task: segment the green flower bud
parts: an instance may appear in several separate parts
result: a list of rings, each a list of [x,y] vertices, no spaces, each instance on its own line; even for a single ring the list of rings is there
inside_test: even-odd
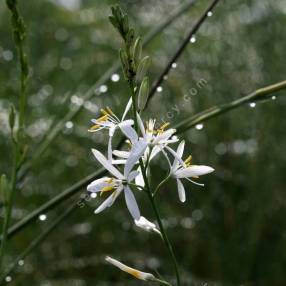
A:
[[[148,97],[149,93],[150,86],[149,85],[149,78],[145,76],[142,82],[139,90],[138,99],[138,107],[141,111],[142,110],[144,109],[147,102]]]

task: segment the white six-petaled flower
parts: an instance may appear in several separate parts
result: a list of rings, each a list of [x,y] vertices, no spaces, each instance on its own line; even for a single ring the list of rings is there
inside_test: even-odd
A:
[[[182,159],[184,151],[185,141],[183,141],[185,140],[181,141],[178,147],[176,152],[172,150],[173,149],[167,147],[167,148],[174,157],[174,161],[172,166],[170,166],[171,172],[170,170],[170,174],[175,180],[176,178],[179,197],[181,202],[185,202],[186,198],[185,189],[183,184],[180,179],[186,179],[191,182],[195,184],[203,186],[203,184],[198,183],[191,179],[189,178],[191,178],[195,179],[202,175],[204,175],[212,172],[215,170],[211,167],[202,165],[193,165],[191,164],[192,156],[189,156],[184,162]]]
[[[131,107],[132,103],[131,98],[128,102],[121,120],[117,117],[115,113],[108,107],[105,108],[107,109],[101,109],[102,116],[100,118],[91,120],[94,124],[89,130],[89,132],[95,132],[99,131],[103,129],[107,129],[109,130],[108,153],[108,160],[112,162],[112,139],[117,128],[120,128],[121,130],[131,141],[133,144],[138,138],[138,137],[135,131],[132,127],[133,123],[134,125],[134,120],[130,119],[125,119],[127,114]]]
[[[138,140],[132,147],[129,158],[128,158],[124,167],[124,173],[122,174],[118,169],[114,167],[108,159],[99,151],[95,149],[91,149],[95,157],[99,162],[108,172],[115,177],[105,177],[94,181],[88,185],[87,189],[89,192],[98,193],[113,192],[95,211],[96,214],[113,205],[113,204],[122,191],[124,192],[126,204],[129,211],[135,220],[140,219],[140,212],[134,195],[129,185],[136,177],[138,175],[138,171],[132,171],[133,167],[144,152],[146,148],[146,143],[142,140]]]

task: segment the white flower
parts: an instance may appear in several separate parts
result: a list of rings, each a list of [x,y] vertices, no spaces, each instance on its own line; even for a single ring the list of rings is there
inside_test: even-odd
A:
[[[123,174],[111,164],[103,154],[97,150],[92,149],[94,156],[105,169],[114,176],[113,178],[107,177],[102,178],[94,181],[88,185],[87,190],[90,192],[98,193],[113,192],[95,211],[96,214],[101,212],[106,208],[112,206],[115,201],[122,191],[124,191],[125,199],[127,207],[134,219],[140,219],[140,213],[135,197],[128,184],[132,182],[138,174],[138,171],[132,171],[135,164],[142,155],[146,148],[146,143],[142,140],[138,140],[133,146],[130,152],[130,156],[128,158],[124,167],[124,174]]]
[[[151,281],[155,279],[155,277],[153,274],[144,272],[138,270],[127,266],[119,261],[108,256],[105,259],[107,262],[113,265],[123,271],[133,276],[138,279],[145,281],[151,280]]]
[[[102,116],[100,118],[96,119],[91,119],[94,124],[89,130],[89,132],[96,132],[103,129],[107,129],[109,130],[108,153],[108,160],[112,162],[112,138],[117,128],[120,128],[121,130],[131,141],[133,143],[138,140],[138,137],[134,129],[131,127],[134,123],[133,119],[129,119],[125,120],[125,118],[132,105],[132,101],[131,98],[128,102],[121,120],[117,117],[113,111],[108,107],[105,108],[107,109],[101,109]]]
[[[157,229],[156,225],[145,218],[146,217],[141,216],[139,220],[135,220],[134,223],[135,221],[136,226],[144,230],[144,231],[151,232],[155,232],[159,234],[161,234],[161,232]]]
[[[169,125],[169,123],[165,123],[157,129],[155,127],[156,120],[149,119],[146,124],[146,128],[145,128],[142,120],[139,114],[137,112],[137,120],[139,128],[142,134],[144,140],[148,146],[147,147],[142,158],[144,164],[148,163],[158,154],[159,154],[161,151],[168,160],[168,158],[164,150],[165,147],[169,144],[178,142],[178,138],[174,134],[176,131],[176,129],[169,129],[165,130]],[[124,151],[114,150],[113,154],[121,159],[116,161],[117,164],[122,164],[129,155],[129,151]],[[144,187],[145,185],[142,173],[140,167],[138,167],[139,174],[135,180],[138,186]],[[128,135],[126,135],[132,142],[132,137],[128,137]],[[146,171],[148,172],[148,167]]]
[[[162,125],[157,129],[155,128],[156,120],[150,119],[148,120],[146,124],[146,128],[145,128],[142,120],[139,114],[137,112],[137,122],[143,137],[150,147],[154,147],[157,146],[162,147],[167,145],[168,144],[178,142],[178,138],[175,136],[173,136],[177,129],[173,129],[173,128],[165,130],[170,124],[169,123],[165,123]],[[161,151],[161,147],[159,150],[154,150],[153,152],[157,153]]]
[[[181,141],[179,145],[176,152],[171,149],[172,148],[167,147],[168,150],[175,156],[173,164],[171,167],[171,170],[170,175],[177,180],[177,184],[179,197],[181,202],[185,202],[186,198],[185,191],[185,189],[182,182],[181,183],[181,179],[186,179],[191,182],[198,185],[205,186],[202,184],[200,184],[190,179],[191,178],[198,178],[199,176],[207,174],[212,172],[215,170],[211,167],[202,165],[193,165],[191,164],[192,156],[189,156],[184,162],[182,159],[183,153],[184,151],[185,141]]]

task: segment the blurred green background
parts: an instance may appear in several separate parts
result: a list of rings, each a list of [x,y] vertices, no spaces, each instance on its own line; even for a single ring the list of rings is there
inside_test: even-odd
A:
[[[210,165],[216,169],[215,173],[200,179],[206,184],[203,189],[185,182],[188,200],[184,205],[179,202],[175,183],[168,184],[161,190],[159,200],[161,212],[180,264],[184,285],[286,285],[286,223],[285,164],[286,120],[285,113],[286,99],[282,96],[251,106],[245,106],[200,125],[181,136],[187,141],[187,151],[192,153],[195,163]],[[28,95],[27,129],[30,157],[34,154],[44,137],[67,112],[83,105],[81,112],[66,123],[60,134],[44,153],[34,162],[17,195],[12,217],[14,223],[76,182],[99,168],[90,151],[94,147],[106,151],[106,132],[92,134],[87,132],[91,119],[97,117],[99,109],[108,105],[120,115],[129,97],[128,90],[120,70],[92,93],[91,99],[83,100],[84,93],[116,62],[121,41],[108,20],[110,4],[119,3],[128,14],[138,33],[143,35],[163,21],[185,1],[175,0],[143,0],[117,1],[95,0],[31,0],[18,2],[27,27],[27,50],[30,68]],[[163,90],[154,97],[146,115],[169,121],[173,124],[206,108],[238,98],[263,86],[285,80],[285,64],[286,2],[282,0],[233,0],[221,2],[190,44],[162,86]],[[84,208],[77,208],[13,274],[10,285],[69,286],[102,285],[146,285],[103,263],[103,257],[107,254],[146,271],[157,272],[169,279],[174,273],[167,253],[156,235],[141,232],[134,228],[132,220],[121,197],[112,208],[96,216],[92,212],[99,203],[98,199],[87,201]],[[0,150],[1,157],[0,172],[9,174],[11,167],[11,154],[8,123],[8,113],[11,102],[17,105],[19,85],[19,69],[10,26],[10,16],[4,2],[0,2]],[[143,53],[152,57],[151,79],[155,80],[186,34],[211,1],[199,0],[145,48]],[[67,207],[79,198],[80,193],[47,214],[46,221],[38,220],[9,241],[6,266]],[[143,215],[153,221],[154,215],[144,194],[140,192],[137,197]],[[161,159],[153,165],[152,179],[155,183],[165,176],[165,161]]]

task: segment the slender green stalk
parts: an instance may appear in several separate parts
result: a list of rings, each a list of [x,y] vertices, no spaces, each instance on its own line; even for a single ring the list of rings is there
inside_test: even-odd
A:
[[[11,23],[13,31],[14,40],[15,44],[18,54],[20,65],[20,82],[21,82],[19,98],[19,124],[16,138],[15,140],[13,132],[14,122],[12,123],[11,130],[11,137],[13,148],[13,162],[10,186],[10,190],[7,202],[7,209],[5,213],[5,218],[3,226],[2,237],[0,251],[0,270],[2,270],[2,263],[5,252],[8,229],[9,227],[16,189],[17,177],[19,166],[22,162],[22,158],[19,158],[19,154],[22,148],[24,133],[24,124],[26,101],[26,93],[28,73],[28,65],[26,56],[24,52],[25,29],[24,23],[22,18],[18,10],[16,0],[6,0],[7,6],[11,13]]]
[[[78,206],[77,207],[77,202],[76,202],[70,206],[48,226],[43,233],[42,233],[32,241],[29,245],[15,260],[1,276],[0,279],[0,285],[4,282],[6,277],[12,273],[14,269],[18,266],[19,261],[23,260],[36,248],[44,241],[47,237],[60,223],[64,221],[66,217],[74,211]]]
[[[213,10],[220,0],[213,0],[209,6],[208,6],[204,12],[191,29],[187,36],[185,38],[180,45],[171,58],[158,78],[153,85],[151,90],[149,94],[148,100],[145,108],[146,108],[150,100],[155,94],[158,87],[160,86],[164,79],[164,77],[168,75],[172,67],[172,64],[176,62],[189,44],[190,39],[196,34],[208,17],[208,13]]]
[[[285,81],[279,82],[259,89],[245,96],[235,100],[228,103],[217,106],[212,107],[202,112],[184,120],[175,126],[177,129],[177,134],[182,133],[198,124],[206,121],[210,119],[232,110],[237,108],[245,104],[269,98],[269,95],[285,89],[286,89],[286,79]]]
[[[163,240],[169,253],[173,263],[175,271],[177,282],[177,286],[181,286],[179,271],[178,265],[173,249],[162,222],[156,203],[155,199],[152,194],[144,165],[142,158],[140,158],[139,161],[140,166],[144,181],[146,190],[153,209],[156,217],[157,222],[161,231]],[[136,97],[134,85],[133,78],[130,78],[128,82],[129,82],[129,86],[132,97],[133,113],[134,119],[135,129],[138,130],[137,114],[136,101]]]

